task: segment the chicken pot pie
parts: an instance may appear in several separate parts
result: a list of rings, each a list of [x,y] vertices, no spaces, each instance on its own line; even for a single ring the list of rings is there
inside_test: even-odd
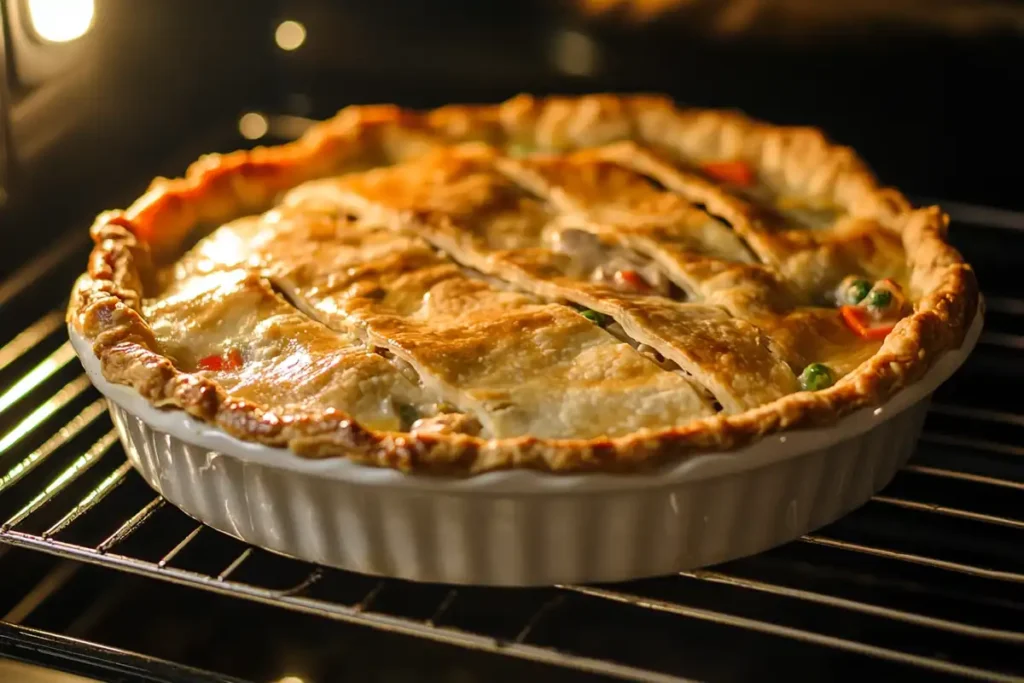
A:
[[[424,114],[389,106],[351,106],[288,145],[203,157],[180,179],[159,179],[128,210],[103,213],[91,229],[95,247],[71,298],[68,323],[92,345],[108,380],[131,386],[157,407],[178,408],[237,437],[317,458],[344,456],[367,464],[438,473],[464,473],[518,467],[557,471],[630,471],[692,453],[732,449],[781,430],[825,425],[858,408],[878,404],[922,375],[942,352],[958,347],[979,303],[973,271],[944,239],[948,219],[937,207],[914,209],[898,191],[880,186],[852,150],[831,144],[815,129],[770,126],[731,112],[682,109],[659,97],[596,95],[572,98],[520,96],[496,106],[448,106]]]

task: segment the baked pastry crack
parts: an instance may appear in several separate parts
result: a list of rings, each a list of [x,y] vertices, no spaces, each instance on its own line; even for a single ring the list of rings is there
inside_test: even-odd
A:
[[[132,386],[159,407],[178,407],[243,439],[286,447],[309,457],[346,456],[365,463],[435,472],[466,472],[517,466],[562,471],[635,469],[690,452],[732,448],[778,430],[828,423],[861,406],[876,404],[923,373],[939,353],[958,346],[978,304],[973,272],[944,240],[946,218],[937,208],[914,209],[894,190],[881,188],[852,151],[831,144],[816,130],[772,127],[733,113],[680,109],[656,97],[601,96],[538,99],[522,96],[496,106],[452,106],[422,114],[387,106],[349,108],[287,146],[203,158],[181,180],[159,180],[129,211],[102,214],[91,231],[97,245],[69,306],[69,322],[92,346],[110,380]],[[195,240],[202,225],[220,226]]]

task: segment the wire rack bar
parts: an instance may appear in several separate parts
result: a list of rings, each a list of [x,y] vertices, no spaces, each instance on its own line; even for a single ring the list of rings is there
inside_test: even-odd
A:
[[[911,473],[943,478],[953,479],[975,483],[1008,488],[1024,491],[1024,482],[1020,482],[946,469],[920,465],[907,465],[900,471]]]
[[[937,629],[971,637],[988,639],[1024,645],[1024,631],[1013,631],[983,627],[891,608],[816,592],[749,579],[711,570],[697,570],[688,572],[681,572],[682,576],[704,581],[731,586],[838,608],[862,613],[925,627]]]
[[[457,589],[451,589],[446,593],[445,597],[438,606],[427,621],[428,625],[433,626],[439,622],[441,618],[455,600],[458,595]]]
[[[802,542],[904,562],[941,569],[977,577],[1002,581],[1013,583],[1024,584],[1024,574],[1018,573],[987,569],[971,565],[943,560],[915,554],[901,552],[834,539],[818,535],[805,535],[798,539]]]
[[[65,342],[54,352],[0,395],[0,414],[2,414],[65,366],[75,357],[75,353],[69,342]]]
[[[53,539],[44,540],[34,535],[10,530],[4,537],[5,542],[20,547],[40,550],[79,561],[103,565],[136,574],[166,580],[183,585],[207,589],[227,596],[244,598],[263,604],[291,609],[316,616],[354,623],[386,631],[496,654],[507,654],[536,662],[629,680],[651,681],[655,683],[681,683],[689,679],[659,672],[521,643],[512,643],[473,633],[379,613],[358,610],[354,607],[312,599],[290,591],[277,591],[229,580],[219,581],[214,577],[155,563],[145,562],[113,553],[101,555],[94,550]]]
[[[368,612],[372,604],[387,585],[385,580],[378,580],[373,588],[369,590],[362,600],[352,607],[356,613],[364,613]]]
[[[11,487],[41,464],[60,448],[80,433],[106,411],[105,401],[98,400],[88,406],[39,447],[10,469],[0,480],[0,493]]]
[[[932,413],[957,417],[961,417],[1020,426],[1024,426],[1024,415],[1003,411],[999,411],[942,403],[933,403],[929,408]]]
[[[432,619],[421,622],[373,613],[370,609],[375,597],[386,585],[386,581],[379,581],[361,602],[352,607],[271,591],[247,584],[232,582],[227,578],[249,557],[248,549],[236,558],[221,575],[214,577],[169,567],[168,563],[197,536],[203,527],[199,524],[156,565],[108,553],[107,559],[135,573],[158,576],[179,582],[252,598],[270,604],[276,604],[330,617],[413,634],[481,649],[477,635],[435,626]],[[643,598],[606,590],[569,586],[566,590],[718,623],[850,652],[923,667],[935,671],[989,680],[1021,680],[995,672],[969,667],[840,638],[710,610]],[[761,582],[751,581],[716,573],[691,573],[693,577],[857,611],[924,626],[1012,643],[1024,643],[1024,634],[969,625]],[[546,604],[528,621],[512,645],[491,641],[489,649],[507,650],[512,647],[528,648],[530,652],[508,652],[532,659],[540,657],[533,649],[538,649],[559,660],[563,654],[532,647],[525,643],[534,626],[549,612],[561,604],[558,598]],[[49,551],[98,563],[100,554],[96,551],[16,532],[10,532],[22,545],[46,544]],[[583,658],[577,664],[588,670],[611,673],[600,667],[608,663]],[[441,612],[456,597],[451,590],[433,614]],[[838,544],[847,549],[857,548],[852,544]],[[639,671],[630,669],[630,678]]]
[[[545,616],[559,607],[564,603],[565,598],[561,595],[557,595],[544,603],[527,621],[517,635],[514,642],[518,644],[525,643],[535,627],[538,625]]]
[[[232,574],[250,557],[254,549],[250,546],[248,547],[225,568],[217,577],[218,580],[223,581],[227,579]]]
[[[0,438],[0,457],[5,452],[18,443],[26,436],[31,433],[55,413],[85,392],[91,386],[87,377],[83,375],[69,383],[48,400],[43,403]]]
[[[304,579],[294,586],[277,591],[278,595],[282,597],[291,596],[295,596],[300,594],[318,582],[323,578],[324,572],[323,568],[317,567]]]
[[[112,429],[91,446],[85,453],[80,456],[27,504],[0,527],[1,532],[17,526],[31,515],[49,502],[58,494],[93,466],[113,445],[117,440],[116,434]]]
[[[912,654],[868,644],[750,618],[641,597],[600,588],[576,586],[564,586],[568,590],[590,596],[723,625],[735,627],[872,657],[902,664],[907,664],[937,672],[986,681],[1019,682],[1021,678],[994,671],[950,663],[946,661]]]
[[[158,510],[165,505],[166,501],[161,496],[157,496],[129,518],[108,537],[96,547],[96,551],[101,554],[105,553],[118,544],[125,540],[140,527]]]
[[[52,334],[64,324],[64,316],[58,311],[52,311],[33,323],[17,335],[0,349],[0,371],[19,358],[41,341]]]
[[[170,562],[194,540],[203,529],[203,525],[199,524],[164,556],[157,564],[157,567],[161,569],[167,568]]]
[[[45,538],[55,535],[63,531],[98,503],[117,486],[124,481],[125,477],[132,468],[131,464],[126,461],[119,466],[105,478],[94,488],[77,504],[59,520],[43,532],[41,536]]]
[[[133,681],[178,681],[182,683],[245,683],[239,679],[221,674],[214,674],[163,660],[66,636],[0,622],[0,652],[30,651],[39,657],[39,663],[59,669],[67,667],[68,660],[87,664],[91,673],[106,680]]]
[[[1015,529],[1024,530],[1024,521],[968,511],[936,504],[925,503],[887,496],[877,495],[872,497],[871,501],[917,511],[939,514],[957,518],[997,525]]]
[[[925,431],[920,438],[921,442],[948,446],[972,448],[976,450],[985,451],[1014,456],[1024,456],[1024,447],[1016,446],[988,440]]]

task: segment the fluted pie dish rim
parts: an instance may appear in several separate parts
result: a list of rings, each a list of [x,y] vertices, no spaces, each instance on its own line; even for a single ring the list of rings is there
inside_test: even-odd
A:
[[[416,473],[459,474],[518,469],[565,473],[638,472],[702,454],[729,452],[745,458],[768,457],[756,443],[769,437],[772,444],[813,432],[821,439],[842,439],[838,423],[905,400],[947,353],[960,348],[978,315],[978,290],[972,269],[944,239],[949,219],[936,206],[915,210],[897,190],[881,187],[852,150],[832,144],[814,129],[771,126],[732,112],[681,108],[657,97],[600,95],[574,98],[517,98],[495,106],[450,106],[422,114],[388,106],[348,108],[291,144],[202,158],[179,180],[158,179],[128,210],[103,213],[92,227],[94,245],[87,272],[77,283],[67,312],[75,348],[83,360],[94,354],[105,380],[130,387],[148,403],[161,409],[177,408],[223,434],[226,439],[290,451],[311,460],[338,458]],[[181,369],[162,352],[140,307],[157,274],[154,265],[180,246],[197,224],[216,224],[269,209],[280,193],[374,158],[381,166],[422,156],[436,146],[476,139],[484,130],[506,144],[521,140],[560,151],[627,142],[656,149],[658,154],[626,150],[651,164],[659,164],[662,153],[739,162],[759,177],[770,178],[778,190],[844,209],[848,215],[874,221],[900,238],[906,257],[907,282],[914,299],[913,310],[892,323],[877,351],[828,388],[792,392],[746,411],[697,418],[681,425],[598,438],[485,437],[456,433],[374,431],[337,409],[290,415],[232,395],[205,374]],[[706,191],[708,209],[730,217],[735,197],[712,188]],[[738,212],[737,220],[755,223],[759,218]],[[689,186],[706,192],[699,178]]]

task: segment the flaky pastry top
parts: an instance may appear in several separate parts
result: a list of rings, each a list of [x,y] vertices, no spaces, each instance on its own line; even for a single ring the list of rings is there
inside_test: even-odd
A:
[[[770,126],[736,113],[680,108],[659,97],[594,95],[575,98],[521,96],[494,106],[451,106],[423,113],[386,106],[349,107],[290,144],[201,158],[181,179],[158,179],[130,209],[103,213],[91,229],[95,247],[70,300],[68,323],[92,345],[107,379],[133,387],[157,407],[181,409],[241,439],[289,448],[306,457],[348,457],[367,464],[438,473],[467,473],[515,467],[560,471],[630,471],[694,453],[732,449],[779,430],[830,424],[854,409],[879,403],[923,374],[941,353],[959,346],[978,304],[973,271],[945,241],[947,218],[937,207],[915,209],[895,190],[880,187],[857,155],[812,129]]]

